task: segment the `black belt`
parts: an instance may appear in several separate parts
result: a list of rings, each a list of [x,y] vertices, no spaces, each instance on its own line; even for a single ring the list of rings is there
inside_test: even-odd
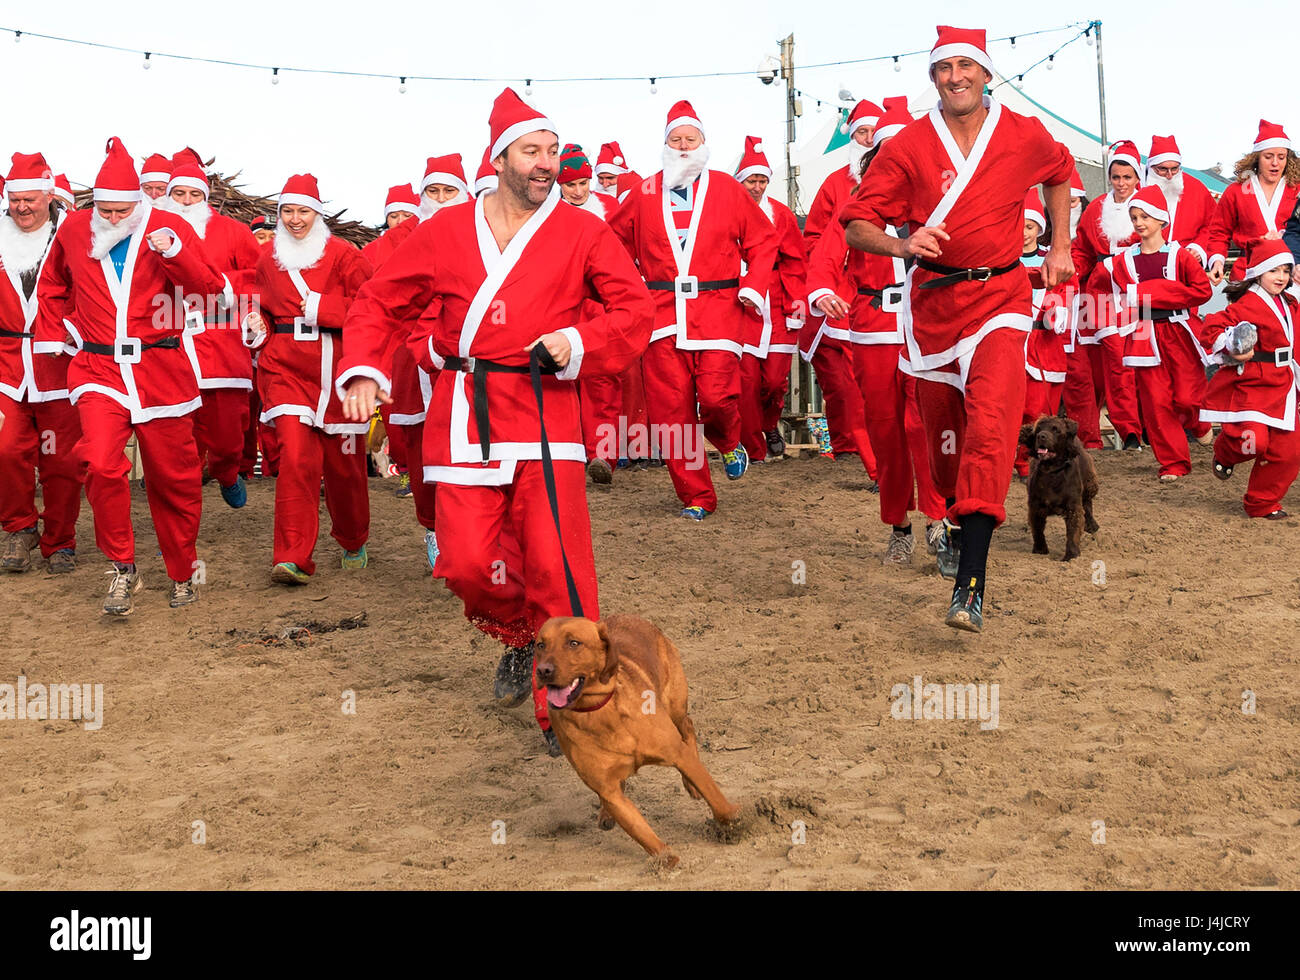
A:
[[[696,281],[693,290],[684,292],[685,296],[699,292],[732,288],[737,288],[741,282],[738,278],[721,280],[707,281]],[[669,291],[676,291],[678,283],[671,281],[647,281],[645,284],[647,288],[654,290]]]
[[[274,323],[272,330],[274,334],[299,336],[299,328],[292,322],[279,321]],[[302,339],[309,340],[318,340],[320,333],[328,333],[336,335],[341,335],[343,331],[341,327],[333,327],[319,326],[311,329],[317,331],[315,336],[302,335]]]
[[[509,365],[478,358],[447,357],[444,363],[444,368],[456,371],[463,371],[472,375],[473,379],[475,417],[478,429],[483,465],[488,465],[490,450],[490,419],[487,389],[485,378],[487,373],[500,373],[526,375],[530,373],[531,365]],[[559,373],[558,365],[541,373],[549,374]]]
[[[32,332],[13,331],[4,329],[0,329],[0,338],[31,339],[36,335]]]
[[[1022,265],[1018,261],[1002,267],[987,267],[965,268],[952,267],[918,258],[917,265],[924,270],[941,274],[940,278],[921,283],[919,288],[924,289],[936,288],[966,281],[986,282],[990,279],[1013,271]]]
[[[871,301],[869,305],[877,309],[881,309],[883,305],[883,295],[888,290],[903,288],[901,284],[896,283],[880,289],[874,289],[866,287],[858,287],[857,294],[870,297]]]
[[[114,356],[118,355],[118,345],[98,344],[86,342],[81,345],[80,350],[86,352],[96,354]],[[174,336],[153,342],[140,344],[138,350],[161,349],[176,349],[180,347],[180,339]],[[126,338],[131,341],[136,338]]]
[[[1250,359],[1253,362],[1259,362],[1280,365],[1285,365],[1291,363],[1292,359],[1292,352],[1290,348],[1284,348],[1280,350],[1270,351],[1261,351],[1257,350]]]
[[[1156,309],[1151,311],[1150,316],[1142,319],[1147,319],[1153,322],[1168,322],[1176,315],[1184,314],[1187,311],[1179,310]]]

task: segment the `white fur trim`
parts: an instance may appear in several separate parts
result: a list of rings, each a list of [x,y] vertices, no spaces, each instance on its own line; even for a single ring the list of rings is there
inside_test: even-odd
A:
[[[704,137],[704,129],[702,123],[694,117],[688,116],[681,116],[670,120],[665,128],[664,135],[665,142],[668,139],[669,135],[674,128],[685,125],[694,126]]]
[[[1293,256],[1288,252],[1276,254],[1247,268],[1245,278],[1252,279],[1280,266],[1289,264],[1294,266],[1295,262]]]
[[[1181,164],[1181,157],[1179,153],[1167,152],[1148,157],[1147,162],[1148,168],[1164,163],[1172,161]]]
[[[93,201],[98,202],[125,203],[140,202],[144,196],[142,191],[138,189],[134,190],[109,189],[96,187],[93,191]]]
[[[1046,220],[1043,214],[1038,211],[1025,209],[1024,218],[1027,221],[1033,221],[1039,225],[1040,230],[1040,234],[1046,230]]]
[[[892,124],[874,131],[871,147],[875,147],[885,140],[891,138],[899,133],[904,128],[904,124]]]
[[[316,211],[320,214],[324,214],[324,208],[322,202],[315,198],[305,195],[291,193],[289,194],[281,194],[278,199],[277,210],[285,205],[301,205],[306,206]]]
[[[610,163],[597,163],[594,169],[594,176],[598,176],[602,174],[608,174],[616,176],[629,172],[627,168],[623,166]],[[619,156],[618,160],[623,159]]]
[[[147,172],[140,175],[140,182],[142,186],[145,183],[167,183],[170,179],[171,175],[167,172]]]
[[[435,171],[425,175],[420,186],[421,194],[431,184],[437,183],[455,187],[463,193],[468,194],[470,190],[464,180],[453,174],[446,172],[439,172]]]
[[[489,153],[489,159],[495,159],[512,143],[528,133],[536,131],[546,131],[556,134],[558,139],[558,127],[545,116],[537,116],[514,124],[506,129],[494,142]]]
[[[356,366],[342,373],[335,382],[335,390],[340,402],[345,399],[347,382],[360,377],[369,378],[377,383],[381,391],[391,394],[392,382],[380,370],[367,366]]]
[[[585,348],[579,331],[574,327],[566,327],[558,331],[569,340],[571,347],[571,354],[568,364],[560,371],[556,375],[557,380],[566,381],[577,379],[580,371]]]
[[[18,193],[34,191],[53,192],[54,188],[54,183],[52,179],[33,178],[31,179],[17,179],[6,182],[4,186],[6,193]]]
[[[962,42],[937,46],[931,52],[929,65],[933,75],[933,66],[939,62],[954,57],[967,57],[983,67],[992,75],[993,69],[991,59],[987,52],[980,49],[972,44]]]
[[[395,212],[405,212],[414,216],[419,214],[419,204],[412,204],[408,202],[393,202],[385,206],[384,214],[386,219],[391,214]]]
[[[1169,215],[1167,210],[1162,210],[1147,202],[1141,200],[1135,195],[1125,202],[1129,209],[1135,208],[1158,220],[1169,223]]]
[[[1291,141],[1287,138],[1283,137],[1275,137],[1254,143],[1252,147],[1252,152],[1260,151],[1273,148],[1281,148],[1292,149]]]
[[[861,115],[863,116],[851,117],[847,122],[845,127],[841,127],[842,131],[846,132],[850,135],[858,129],[864,126],[874,127],[878,125],[881,115]]]
[[[759,165],[754,165],[741,170],[736,175],[736,180],[742,182],[750,176],[757,174],[761,174],[771,180],[773,173],[770,167]]]
[[[185,187],[200,190],[204,193],[205,201],[210,195],[210,188],[207,182],[198,178],[187,176],[179,176],[171,179],[168,183],[165,193],[169,197],[174,187]]]
[[[490,176],[485,176],[477,179],[474,186],[474,193],[476,196],[496,190],[499,183],[499,178],[495,175]]]

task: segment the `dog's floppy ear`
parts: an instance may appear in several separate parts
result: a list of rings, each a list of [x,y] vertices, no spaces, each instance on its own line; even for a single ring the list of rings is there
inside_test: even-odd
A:
[[[1067,439],[1072,439],[1078,434],[1078,421],[1068,418],[1064,418],[1065,428],[1065,435]]]
[[[605,655],[605,663],[598,679],[602,682],[607,682],[612,679],[616,671],[619,659],[617,651],[610,642],[605,622],[603,620],[596,623],[597,634],[604,647]]]
[[[1035,428],[1033,424],[1027,423],[1021,426],[1019,437],[1019,444],[1033,449],[1033,439]]]

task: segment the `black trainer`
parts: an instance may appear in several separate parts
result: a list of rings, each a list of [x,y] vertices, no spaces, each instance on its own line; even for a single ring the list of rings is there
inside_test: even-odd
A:
[[[954,588],[950,606],[945,619],[946,625],[958,629],[978,633],[982,631],[983,620],[982,613],[983,591],[975,588],[976,579],[972,578],[968,584],[958,584]]]
[[[786,444],[779,430],[774,430],[765,434],[768,456],[772,458],[780,457],[784,455],[786,451]]]
[[[532,693],[532,672],[533,646],[530,642],[525,648],[507,647],[505,653],[498,664],[494,684],[494,696],[503,707],[514,707],[524,702]]]
[[[942,577],[956,580],[960,559],[960,527],[953,527],[946,518],[927,526],[927,548],[935,556],[938,569]]]
[[[1135,434],[1129,434],[1124,440],[1122,448],[1126,451],[1141,451],[1142,445],[1139,436]]]
[[[548,729],[542,732],[547,745],[548,755],[552,757],[562,757],[563,751],[553,730]]]

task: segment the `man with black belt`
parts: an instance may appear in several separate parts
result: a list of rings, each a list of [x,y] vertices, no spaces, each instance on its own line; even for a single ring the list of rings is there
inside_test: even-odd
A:
[[[201,508],[201,474],[190,414],[201,405],[196,378],[180,342],[185,310],[175,295],[227,296],[225,279],[210,266],[190,225],[179,216],[152,208],[144,198],[132,159],[115,137],[94,185],[94,208],[68,214],[58,228],[39,280],[34,352],[56,356],[74,352],[68,371],[69,396],[78,409],[83,435],[76,451],[89,462],[86,491],[93,513],[97,546],[115,564],[104,613],[124,616],[132,611],[132,595],[144,586],[135,559],[126,443],[133,432],[142,454],[150,509],[167,573],[172,583],[170,605],[175,608],[195,601],[196,542]]]
[[[880,151],[864,178],[860,194],[841,213],[849,245],[866,251],[917,260],[906,276],[907,304],[900,368],[918,378],[918,396],[934,480],[949,505],[937,556],[941,573],[957,580],[945,622],[956,629],[981,630],[985,569],[992,532],[1005,518],[1004,502],[1011,478],[1025,390],[1024,333],[1032,327],[1030,284],[1019,259],[1023,233],[1023,202],[1030,187],[1043,183],[1054,237],[1042,267],[1048,289],[1072,275],[1069,247],[1069,182],[1074,162],[1065,147],[1053,141],[1039,121],[1013,113],[980,93],[993,76],[983,31],[940,27],[930,59],[930,73],[942,103],[925,118],[905,128]],[[885,233],[885,227],[907,224],[916,230],[901,240]]]

